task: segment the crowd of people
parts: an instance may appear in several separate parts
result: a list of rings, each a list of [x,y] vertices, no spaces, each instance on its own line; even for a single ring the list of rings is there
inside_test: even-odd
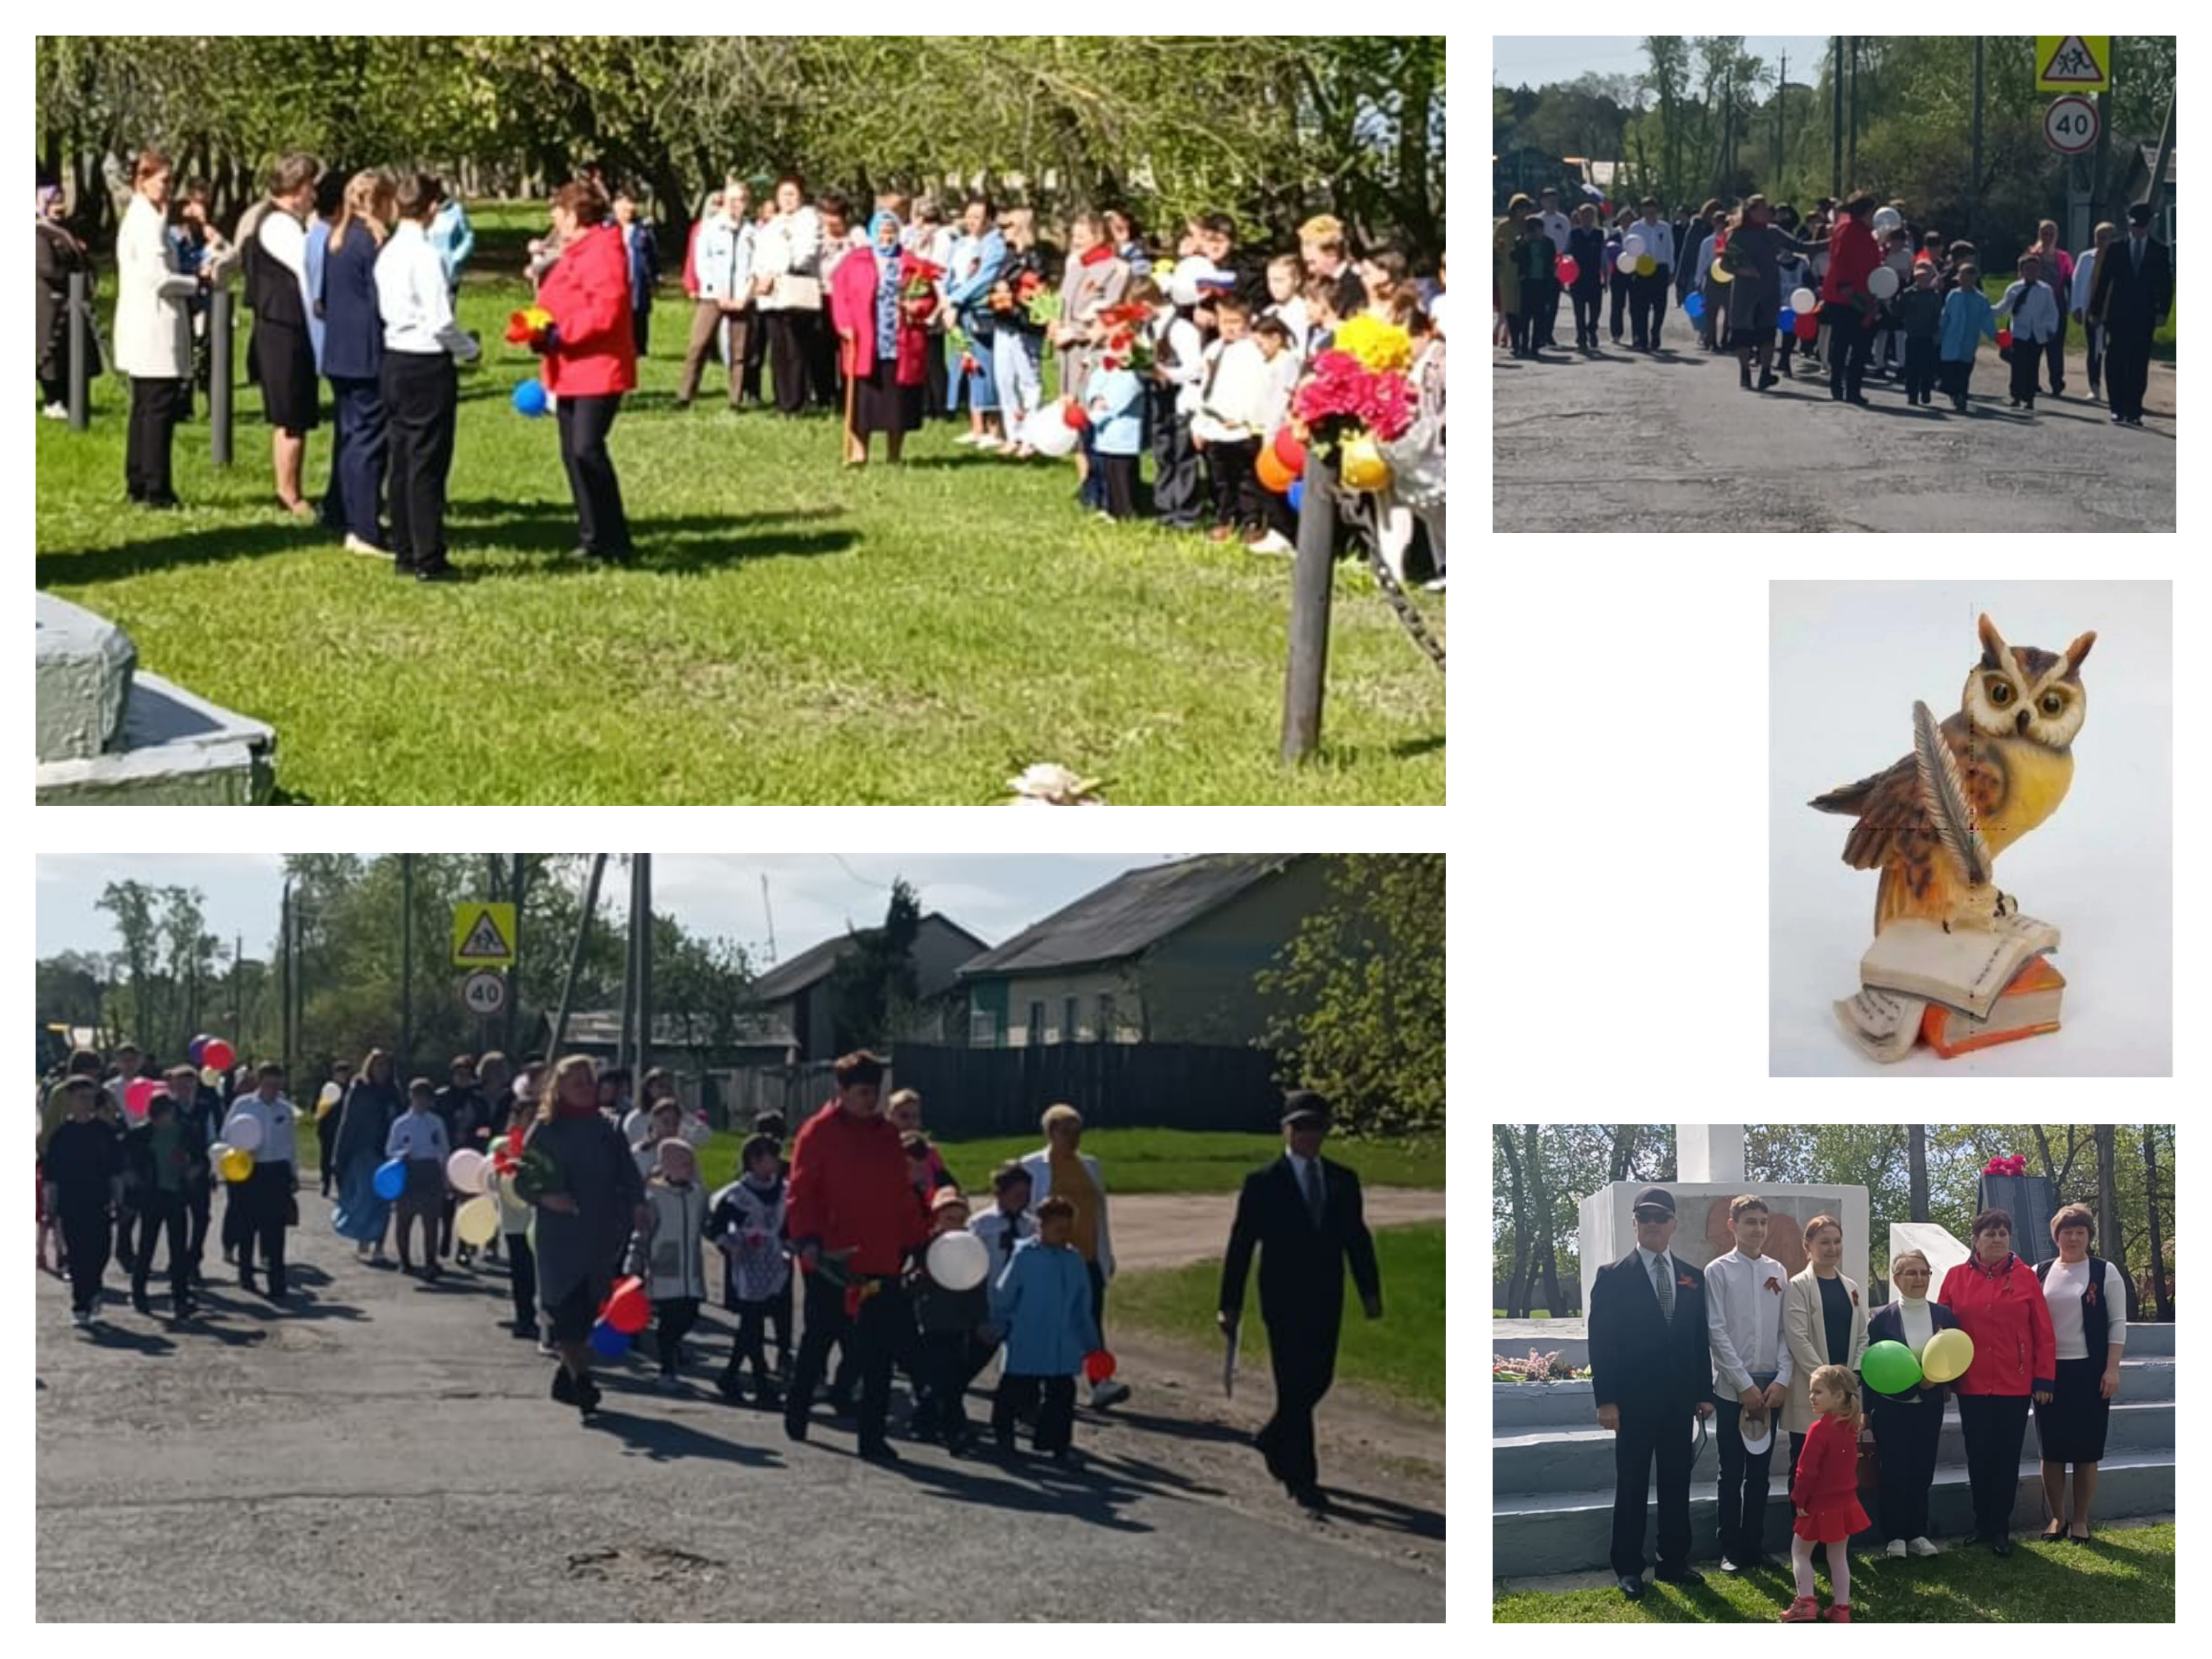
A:
[[[1262,460],[1281,433],[1304,441],[1291,403],[1304,371],[1346,319],[1365,315],[1407,332],[1421,418],[1396,452],[1389,484],[1340,495],[1346,524],[1401,581],[1423,550],[1437,589],[1444,579],[1444,266],[1421,276],[1387,246],[1355,257],[1340,220],[1324,214],[1300,226],[1297,250],[1268,256],[1242,246],[1226,214],[1193,216],[1167,248],[1148,241],[1127,210],[1080,211],[1066,221],[1060,252],[1032,209],[878,193],[867,216],[843,193],[733,174],[702,203],[679,264],[690,316],[674,401],[691,406],[711,358],[723,364],[728,407],[839,416],[845,465],[864,466],[878,434],[890,461],[928,419],[965,420],[956,445],[1013,460],[1070,457],[1082,507],[1282,555],[1292,551],[1296,515]],[[455,319],[459,281],[476,244],[465,212],[436,178],[374,169],[325,178],[312,156],[284,156],[228,240],[209,221],[204,185],[176,186],[169,158],[151,149],[135,157],[118,242],[114,362],[131,380],[129,498],[157,509],[177,506],[169,459],[173,433],[205,375],[208,294],[237,273],[252,321],[247,364],[270,428],[276,504],[424,582],[450,579],[444,498],[453,454],[459,366],[477,361],[481,345]],[[635,550],[607,439],[647,349],[665,260],[638,197],[591,166],[553,198],[549,233],[530,241],[526,271],[542,322],[517,340],[544,357],[542,405],[556,413],[583,559],[618,563]],[[64,223],[59,191],[40,187],[38,380],[44,411],[65,416],[68,277],[89,258]],[[337,433],[328,489],[311,504],[302,483],[308,437],[319,426],[325,381]]]
[[[742,1144],[734,1180],[709,1192],[699,1170],[708,1123],[681,1105],[673,1073],[656,1067],[640,1079],[590,1059],[455,1055],[443,1083],[416,1076],[402,1090],[387,1050],[332,1068],[308,1113],[292,1105],[283,1065],[161,1066],[127,1043],[109,1057],[78,1049],[40,1094],[40,1266],[68,1280],[75,1325],[96,1326],[110,1259],[120,1260],[134,1312],[149,1319],[158,1251],[175,1322],[196,1319],[210,1279],[204,1255],[218,1188],[226,1194],[217,1239],[240,1286],[282,1309],[289,1293],[286,1235],[301,1224],[299,1136],[312,1133],[332,1224],[362,1267],[421,1277],[507,1271],[511,1333],[555,1361],[550,1396],[588,1420],[603,1401],[593,1372],[617,1300],[642,1298],[659,1387],[684,1392],[690,1336],[716,1281],[737,1328],[713,1384],[727,1401],[779,1413],[790,1439],[808,1438],[817,1392],[854,1425],[861,1456],[896,1462],[888,1431],[894,1371],[912,1384],[905,1431],[966,1455],[980,1438],[965,1407],[971,1385],[999,1360],[988,1431],[1002,1453],[1029,1423],[1037,1453],[1068,1463],[1079,1377],[1096,1411],[1129,1397],[1104,1343],[1104,1311],[1115,1262],[1106,1178],[1071,1105],[1045,1110],[1042,1147],[993,1171],[988,1194],[964,1192],[924,1131],[918,1091],[883,1092],[886,1062],[862,1051],[836,1062],[836,1093],[789,1139],[780,1115],[758,1116]],[[1249,1179],[1231,1231],[1220,1303],[1224,1329],[1235,1328],[1255,1249],[1278,1387],[1275,1414],[1255,1438],[1270,1469],[1299,1502],[1321,1507],[1312,1416],[1330,1384],[1346,1266],[1370,1318],[1381,1316],[1380,1285],[1355,1174],[1320,1157],[1329,1113],[1318,1096],[1294,1091],[1284,1110],[1285,1157]],[[474,1188],[456,1166],[462,1153],[492,1163],[487,1188],[499,1224],[473,1242],[459,1211]],[[940,1278],[933,1243],[956,1231],[981,1242],[983,1271]],[[252,1147],[249,1170],[229,1167],[232,1137]]]
[[[1796,375],[1792,361],[1825,370],[1831,399],[1865,405],[1864,385],[1880,380],[1901,386],[1910,404],[1932,407],[1939,388],[1954,411],[1966,413],[1979,343],[1993,339],[2008,367],[2008,407],[2031,415],[2043,382],[2055,398],[2065,391],[2068,321],[2083,333],[2090,401],[2105,397],[2112,425],[2141,426],[2153,335],[2170,312],[2175,293],[2170,254],[2150,234],[2150,206],[2131,206],[2124,236],[2110,222],[2096,225],[2092,246],[2069,255],[2050,219],[2014,260],[2016,276],[1994,306],[1986,297],[1978,247],[1910,219],[1905,202],[1880,204],[1865,191],[1839,204],[1822,198],[1808,216],[1753,193],[1732,210],[1716,198],[1665,220],[1656,196],[1632,206],[1584,201],[1568,215],[1555,188],[1544,188],[1537,203],[1516,193],[1495,230],[1494,341],[1523,361],[1553,348],[1560,295],[1571,297],[1577,352],[1600,354],[1601,326],[1612,342],[1646,354],[1660,351],[1670,295],[1706,351],[1736,355],[1741,389],[1760,393]]]
[[[1930,1297],[1931,1265],[1923,1250],[1903,1251],[1889,1265],[1896,1297],[1869,1317],[1861,1286],[1842,1273],[1843,1225],[1834,1215],[1814,1216],[1803,1229],[1807,1266],[1796,1274],[1765,1252],[1771,1216],[1763,1198],[1741,1194],[1728,1208],[1733,1247],[1700,1269],[1670,1252],[1677,1212],[1671,1193],[1654,1186],[1634,1198],[1635,1249],[1599,1270],[1589,1304],[1589,1356],[1599,1424],[1615,1436],[1616,1485],[1611,1565],[1623,1595],[1642,1596],[1647,1505],[1656,1459],[1657,1578],[1692,1583],[1689,1507],[1694,1419],[1711,1419],[1718,1463],[1717,1526],[1723,1571],[1735,1575],[1774,1564],[1765,1547],[1777,1421],[1789,1437],[1794,1598],[1782,1620],[1849,1622],[1854,1615],[1848,1545],[1854,1534],[1878,1528],[1888,1558],[1935,1556],[1929,1507],[1947,1401],[1955,1397],[1965,1446],[1976,1542],[2008,1556],[2023,1440],[2033,1400],[2049,1522],[2042,1538],[2086,1540],[2127,1332],[2121,1268],[2091,1254],[2095,1218],[2085,1205],[2066,1205],[2049,1222],[2057,1256],[2032,1267],[2012,1250],[2012,1216],[1992,1207],[1973,1218],[1969,1258],[1951,1267]],[[1933,1382],[1917,1370],[1933,1340],[1951,1330],[1966,1334],[1972,1355],[1960,1373]],[[1864,1373],[1874,1343],[1909,1349],[1918,1382],[1886,1389]],[[1875,1520],[1859,1502],[1859,1431],[1869,1419],[1880,1458]],[[1832,1601],[1818,1608],[1812,1556],[1825,1551]]]

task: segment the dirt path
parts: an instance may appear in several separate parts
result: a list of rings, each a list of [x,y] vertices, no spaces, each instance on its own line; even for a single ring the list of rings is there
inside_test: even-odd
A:
[[[1236,1204],[1235,1194],[1137,1194],[1115,1196],[1109,1192],[1110,1220],[1116,1272],[1176,1267],[1199,1261],[1219,1259],[1227,1240]],[[1445,1194],[1443,1190],[1376,1188],[1363,1192],[1364,1218],[1370,1228],[1441,1220],[1445,1217]]]

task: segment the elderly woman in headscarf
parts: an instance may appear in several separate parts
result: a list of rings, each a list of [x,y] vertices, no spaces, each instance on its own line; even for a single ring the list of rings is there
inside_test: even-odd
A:
[[[846,382],[845,464],[854,467],[866,464],[869,434],[884,433],[888,460],[900,461],[905,434],[921,427],[930,319],[936,307],[933,267],[900,247],[902,221],[888,207],[878,210],[870,222],[866,258],[857,252],[839,264],[831,281],[830,311],[838,334]]]
[[[70,276],[76,272],[90,273],[92,265],[86,246],[64,224],[64,194],[57,185],[40,184],[36,194],[36,311],[37,374],[44,416],[52,420],[67,417],[69,316],[67,307]],[[88,380],[99,370],[95,356]]]
[[[1500,325],[1510,332],[1510,320],[1519,313],[1519,276],[1514,265],[1514,247],[1522,239],[1521,222],[1532,205],[1526,193],[1516,193],[1510,200],[1505,216],[1496,222],[1493,236],[1493,307],[1499,313]]]

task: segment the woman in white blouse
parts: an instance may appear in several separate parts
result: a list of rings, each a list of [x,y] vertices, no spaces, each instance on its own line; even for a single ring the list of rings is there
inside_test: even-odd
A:
[[[808,404],[814,337],[821,325],[822,289],[819,264],[823,236],[817,210],[805,203],[805,181],[796,174],[787,174],[775,185],[775,216],[761,228],[756,241],[753,268],[757,305],[767,326],[769,358],[779,412],[789,416],[803,414]]]
[[[147,149],[139,155],[133,170],[134,191],[118,232],[117,247],[118,282],[114,326],[115,365],[131,380],[131,404],[126,447],[126,485],[130,500],[152,507],[170,509],[179,505],[172,485],[171,459],[173,429],[185,411],[192,361],[190,302],[205,277],[180,273],[166,222],[173,170],[169,160],[159,151]]]
[[[2037,1266],[2056,1337],[2057,1385],[2051,1399],[2033,1407],[2040,1447],[2042,1486],[2051,1518],[2043,1537],[2086,1541],[2089,1536],[2089,1516],[2105,1443],[2111,1403],[2119,1390],[2126,1328],[2125,1294],[2119,1267],[2088,1253],[2095,1223],[2087,1206],[2074,1203],[2059,1211],[2050,1225],[2060,1257]],[[2066,1523],[2066,1466],[2074,1466],[2071,1525]]]
[[[439,181],[423,173],[404,173],[394,194],[398,223],[378,257],[374,276],[385,334],[380,390],[387,422],[387,480],[392,550],[398,573],[427,582],[452,580],[455,574],[447,559],[445,524],[447,480],[453,454],[458,394],[457,363],[475,361],[478,344],[455,323],[443,262],[426,234],[445,195]]]

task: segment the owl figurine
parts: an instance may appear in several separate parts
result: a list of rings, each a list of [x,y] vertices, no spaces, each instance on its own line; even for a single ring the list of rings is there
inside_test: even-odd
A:
[[[1984,926],[2017,907],[1994,886],[1988,867],[2004,848],[2048,818],[2066,796],[2073,773],[2072,744],[2085,720],[2087,697],[2079,673],[2097,635],[2085,632],[2062,653],[2007,646],[1986,614],[1978,620],[1983,653],[1966,678],[1960,708],[1937,725],[1923,704],[1916,704],[1916,750],[1887,769],[1811,800],[1812,807],[1857,818],[1845,842],[1843,860],[1854,869],[1880,869],[1875,925],[1877,934],[1899,917],[1925,917],[1946,927]]]

